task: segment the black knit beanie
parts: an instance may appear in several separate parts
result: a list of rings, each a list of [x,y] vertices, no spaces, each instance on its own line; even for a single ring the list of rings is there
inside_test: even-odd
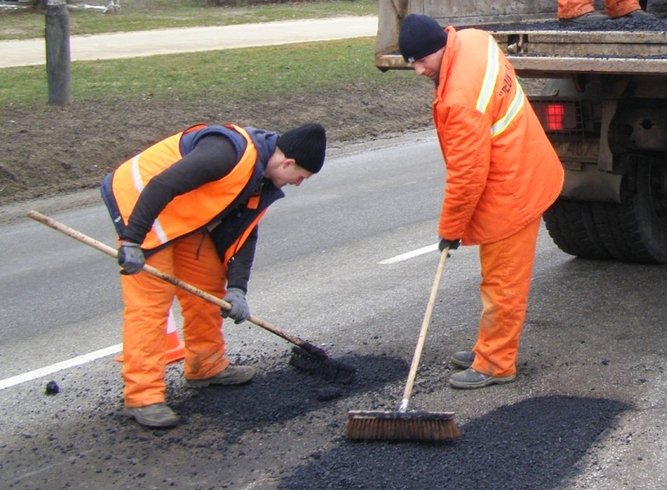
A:
[[[315,174],[320,171],[324,163],[326,147],[326,135],[324,127],[316,123],[309,123],[289,130],[278,137],[277,144],[278,148],[289,158],[293,158],[299,166]]]
[[[399,35],[399,49],[405,61],[411,63],[421,59],[437,51],[445,46],[447,38],[446,33],[436,20],[429,16],[417,14],[409,14],[402,22]]]

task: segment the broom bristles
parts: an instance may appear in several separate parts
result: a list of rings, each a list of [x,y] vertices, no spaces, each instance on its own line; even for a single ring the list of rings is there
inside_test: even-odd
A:
[[[349,411],[348,416],[346,434],[349,439],[356,440],[385,440],[408,441],[448,441],[456,439],[461,435],[454,420],[454,412],[392,412],[370,411]]]

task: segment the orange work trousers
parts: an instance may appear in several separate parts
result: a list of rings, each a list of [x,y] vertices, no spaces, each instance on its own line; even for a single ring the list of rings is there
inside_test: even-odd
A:
[[[173,302],[176,296],[180,304],[183,318],[183,334],[185,347],[184,376],[189,379],[201,379],[215,375],[225,369],[229,363],[225,354],[225,344],[222,328],[223,319],[217,306],[145,272],[132,275],[121,275],[122,298],[124,303],[123,326],[123,358],[124,400],[127,407],[138,407],[165,402],[165,377],[167,341],[166,322]],[[178,278],[218,297],[223,297],[226,270],[208,233],[198,233],[178,240],[147,258],[146,263],[165,273]]]
[[[476,354],[472,367],[476,371],[493,376],[508,376],[516,372],[516,362],[518,354],[519,341],[525,318],[529,293],[537,240],[541,219],[538,218],[510,237],[491,244],[480,245],[480,257],[482,280],[480,287],[482,310],[477,341],[473,350]]]
[[[558,19],[570,19],[594,11],[594,0],[558,0]],[[605,0],[605,11],[608,16],[612,18],[620,17],[637,10],[641,9],[638,0]]]

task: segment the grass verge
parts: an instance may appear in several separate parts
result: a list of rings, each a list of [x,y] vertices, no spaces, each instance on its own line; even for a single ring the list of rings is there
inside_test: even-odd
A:
[[[223,95],[228,98],[245,98],[258,94],[279,97],[293,91],[319,93],[355,83],[384,83],[387,79],[373,64],[374,38],[357,38],[347,40],[193,53],[156,56],[118,60],[72,62],[71,80],[73,101],[80,102],[113,98],[134,99],[148,98],[186,101],[190,98],[213,97]],[[43,66],[7,68],[0,70],[0,106],[44,104],[48,102],[47,75]],[[407,72],[392,74],[399,77],[415,75]]]
[[[201,0],[134,0],[121,2],[121,14],[108,15],[92,10],[74,10],[69,13],[70,34],[75,35],[85,35],[102,33],[170,28],[239,24],[350,15],[354,16],[377,15],[377,0],[346,0],[279,3],[241,7],[224,7],[212,6]],[[0,40],[36,38],[44,36],[44,13],[32,10],[0,11]],[[101,1],[92,1],[89,3],[103,5]]]

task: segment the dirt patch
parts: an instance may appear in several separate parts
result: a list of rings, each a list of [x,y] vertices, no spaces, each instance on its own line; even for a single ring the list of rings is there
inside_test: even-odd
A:
[[[347,87],[339,92],[319,94],[297,94],[277,99],[266,96],[252,100],[211,100],[204,98],[195,101],[113,100],[98,102],[75,102],[65,107],[43,106],[27,107],[4,107],[0,119],[0,196],[0,206],[20,201],[97,187],[102,177],[127,158],[162,138],[198,122],[213,123],[230,122],[281,131],[308,121],[318,121],[327,128],[330,147],[350,141],[370,139],[428,126],[430,122],[430,88],[427,80],[394,80],[379,89],[362,83]]]
[[[432,86],[429,80],[415,77],[392,77],[389,73],[384,84],[354,84],[338,91],[315,94],[296,93],[288,97],[272,98],[267,96],[250,100],[225,100],[204,98],[195,101],[111,100],[92,102],[75,102],[65,107],[44,106],[24,107],[4,107],[0,116],[0,222],[12,221],[23,215],[31,200],[40,199],[40,209],[63,210],[100,201],[96,190],[103,176],[131,156],[164,137],[198,122],[211,123],[230,122],[269,129],[280,132],[308,121],[318,121],[327,128],[329,147],[334,148],[358,141],[371,141],[431,127],[431,108]],[[522,82],[528,94],[539,92],[539,81],[529,79]],[[43,204],[44,200],[52,202],[47,209]],[[77,192],[90,189],[88,194]]]

